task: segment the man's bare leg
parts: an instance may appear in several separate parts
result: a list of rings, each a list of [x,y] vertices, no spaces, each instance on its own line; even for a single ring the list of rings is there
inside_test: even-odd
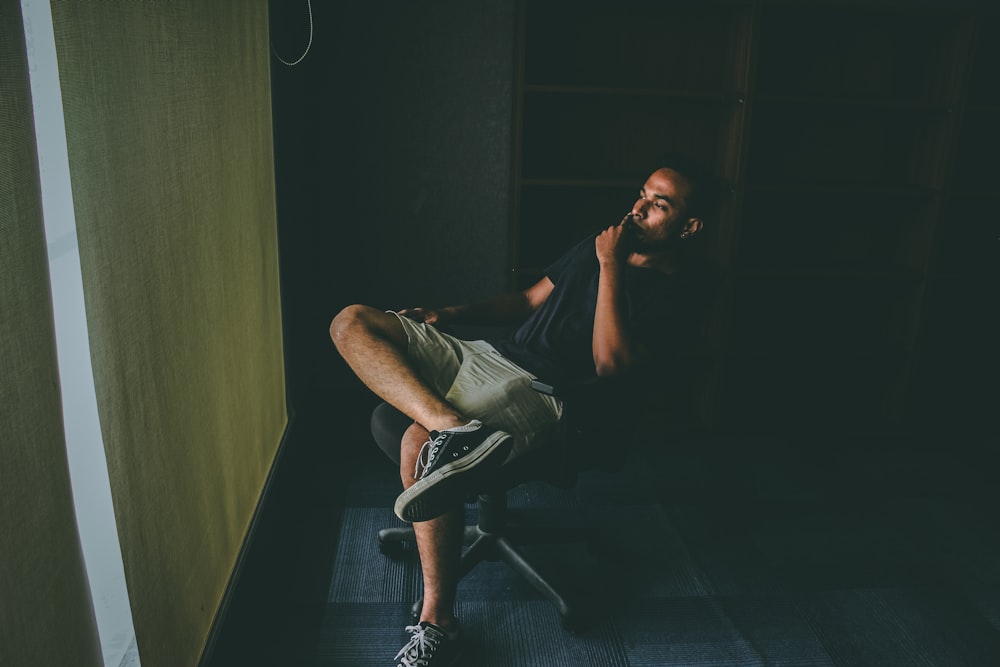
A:
[[[429,430],[440,431],[470,422],[424,382],[417,374],[405,355],[408,341],[406,334],[396,315],[365,306],[355,305],[344,309],[334,318],[330,328],[331,338],[341,355],[362,382],[381,398]]]
[[[407,357],[408,338],[405,329],[398,316],[365,306],[355,305],[344,309],[334,319],[330,326],[331,337],[342,356],[356,374],[375,394],[429,431],[440,432],[419,479],[407,486],[394,505],[396,515],[409,522],[423,522],[449,512],[472,487],[478,484],[506,460],[513,443],[511,436],[505,432],[468,419],[423,380]],[[416,446],[419,452],[420,443],[411,443],[408,447]]]
[[[423,604],[419,620],[433,623],[446,630],[458,629],[454,609],[464,525],[464,509],[460,506],[430,521],[413,523],[423,578]],[[414,423],[405,433],[402,439],[400,473],[404,488],[408,488],[415,482],[414,469],[422,444],[429,439],[429,432],[419,424]]]

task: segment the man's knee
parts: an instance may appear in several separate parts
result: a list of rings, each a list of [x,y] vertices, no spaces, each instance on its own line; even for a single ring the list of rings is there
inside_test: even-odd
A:
[[[330,326],[330,336],[336,344],[348,338],[360,328],[371,329],[372,312],[381,312],[368,306],[357,304],[344,307],[333,319]]]
[[[364,311],[369,307],[356,304],[344,308],[332,319],[329,330],[331,338],[335,344],[339,348],[342,342],[349,337],[351,331],[363,323],[364,315]]]
[[[373,335],[396,342],[406,340],[406,335],[396,316],[369,306],[357,304],[345,307],[333,319],[330,326],[330,335],[336,347],[342,350],[344,345],[348,344],[352,341],[364,340],[363,334]]]

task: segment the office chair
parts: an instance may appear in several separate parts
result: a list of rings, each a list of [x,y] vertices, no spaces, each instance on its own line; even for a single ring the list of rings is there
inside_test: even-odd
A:
[[[599,393],[589,390],[586,400],[578,400],[583,392],[576,390],[573,400],[564,399],[564,417],[556,427],[555,442],[527,453],[503,467],[497,479],[474,500],[478,506],[478,522],[464,529],[464,544],[467,548],[461,556],[459,578],[465,577],[480,561],[503,561],[557,608],[564,628],[571,631],[577,628],[581,618],[578,608],[537,570],[518,550],[515,544],[588,542],[589,536],[583,530],[562,526],[544,527],[521,525],[508,521],[507,492],[525,482],[542,481],[563,489],[572,488],[579,470],[600,468],[613,470],[621,467],[625,457],[601,457],[587,454],[586,450],[595,442],[594,436],[600,429],[592,430],[592,421],[578,417],[578,413],[584,414]],[[374,410],[371,419],[371,431],[380,448],[398,464],[399,441],[413,421],[388,404],[382,402]],[[412,525],[383,528],[378,534],[379,548],[384,555],[397,556],[402,552],[403,543],[415,541]],[[418,618],[423,598],[414,603],[411,613]],[[551,388],[536,382],[536,390],[550,392]],[[579,466],[580,459],[588,461],[586,466]],[[628,437],[620,431],[617,436]]]

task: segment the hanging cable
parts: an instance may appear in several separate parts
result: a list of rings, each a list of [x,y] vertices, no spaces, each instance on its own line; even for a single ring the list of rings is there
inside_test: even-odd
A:
[[[307,0],[307,5],[309,24],[309,35],[308,42],[302,55],[297,59],[291,62],[285,60],[279,55],[275,49],[272,40],[271,45],[271,50],[277,60],[287,66],[294,66],[300,63],[307,55],[312,45],[314,28],[313,23],[313,17],[311,7],[311,0]]]

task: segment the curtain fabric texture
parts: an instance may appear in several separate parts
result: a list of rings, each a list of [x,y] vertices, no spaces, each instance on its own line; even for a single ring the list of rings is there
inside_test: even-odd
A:
[[[273,175],[267,10],[265,0],[183,1],[53,1],[52,5],[94,375],[116,515],[140,656],[144,667],[196,665],[231,573],[286,424]]]
[[[86,667],[103,664],[73,507],[63,426],[52,307],[28,73],[19,0],[0,0],[0,463],[0,665],[80,665]]]

